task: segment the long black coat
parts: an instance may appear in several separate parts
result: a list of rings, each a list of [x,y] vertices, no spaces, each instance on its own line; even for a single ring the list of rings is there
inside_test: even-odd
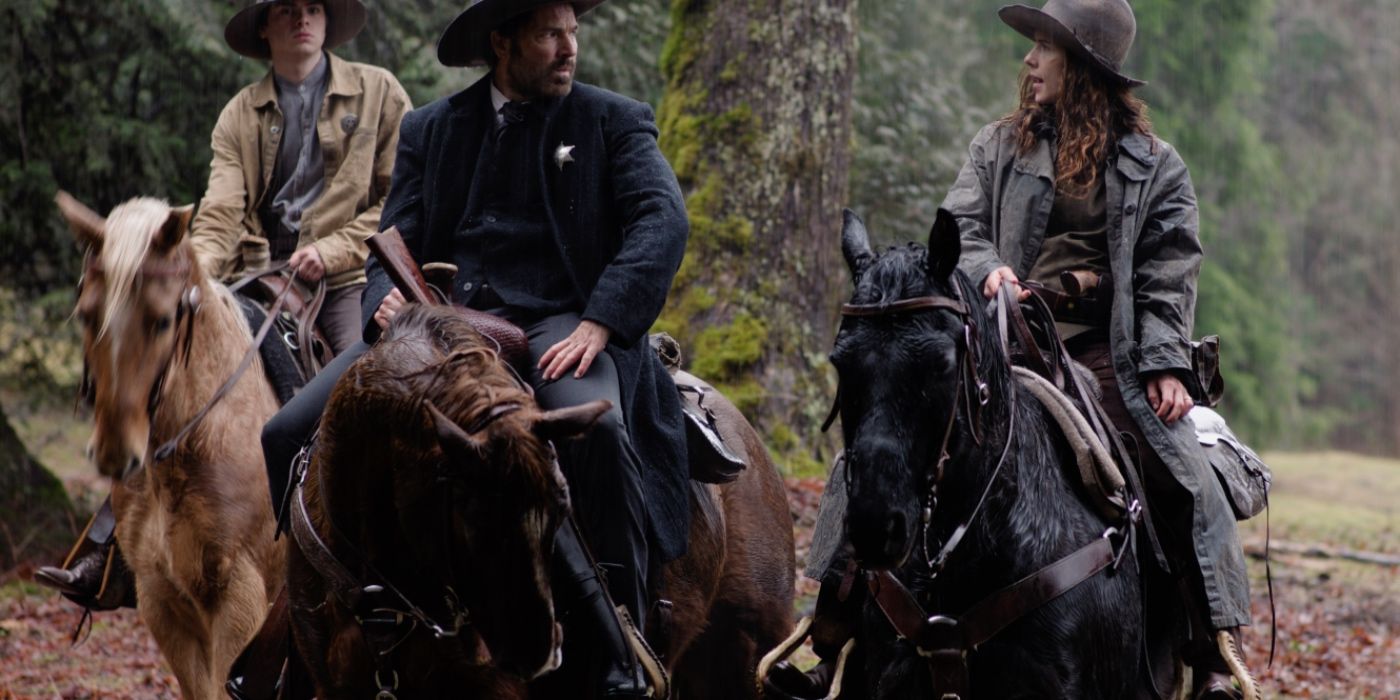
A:
[[[583,318],[601,323],[613,332],[607,350],[619,372],[625,420],[644,468],[643,481],[654,545],[665,560],[684,554],[689,519],[684,426],[675,386],[646,341],[646,333],[659,314],[684,253],[689,225],[676,176],[657,148],[657,132],[650,106],[592,86],[575,82],[570,94],[547,105],[541,150],[535,157],[535,174],[543,184],[547,214],[558,249],[581,305]],[[396,226],[418,263],[454,261],[453,241],[473,198],[472,183],[483,141],[494,127],[488,76],[460,93],[417,109],[404,117],[391,187],[381,216],[381,229]],[[393,284],[372,255],[366,266],[368,284],[362,299],[367,342],[379,335],[372,315]],[[570,145],[572,161],[561,163],[555,152]]]

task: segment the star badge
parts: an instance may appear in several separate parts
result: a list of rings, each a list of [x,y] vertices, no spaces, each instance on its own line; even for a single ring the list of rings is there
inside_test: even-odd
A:
[[[576,162],[571,152],[575,149],[575,145],[566,145],[561,141],[560,145],[554,150],[554,159],[560,170],[562,171],[566,163]]]

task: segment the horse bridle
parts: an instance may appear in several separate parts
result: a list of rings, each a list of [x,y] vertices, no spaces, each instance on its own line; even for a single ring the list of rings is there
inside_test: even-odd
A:
[[[1120,525],[1109,527],[1101,537],[977,602],[957,618],[939,614],[929,615],[908,588],[888,570],[867,573],[867,586],[874,600],[899,636],[909,641],[928,662],[935,693],[939,698],[966,699],[970,685],[966,655],[1013,622],[1107,568],[1118,566],[1131,545],[1131,531],[1142,510],[1135,500]],[[936,502],[936,489],[948,457],[947,447],[957,410],[954,406],[931,480],[928,505],[923,510],[925,555],[929,569],[929,580],[936,578],[982,508],[1004,464],[1014,437],[1015,409],[1009,410],[1008,430],[1000,458],[971,514],[961,522],[936,556],[928,557],[927,538],[932,509]],[[976,331],[964,300],[930,295],[887,304],[842,306],[842,316],[879,316],[928,309],[949,310],[963,318],[964,367],[976,383],[981,400],[979,409],[987,403],[988,387],[977,378],[972,340]],[[1002,285],[998,301],[998,325],[1004,328],[1007,305],[1017,304],[1009,285]],[[971,400],[955,387],[955,402],[966,400],[969,422],[974,421]]]
[[[937,491],[945,472],[945,466],[950,457],[948,448],[960,408],[965,416],[971,436],[976,444],[982,445],[982,412],[990,400],[990,390],[978,371],[978,332],[971,309],[964,299],[956,279],[952,283],[953,296],[927,295],[877,304],[842,304],[841,316],[860,318],[891,316],[923,311],[949,311],[962,321],[962,331],[958,337],[959,366],[953,401],[934,466],[923,473],[926,489],[921,506],[921,548],[932,576],[937,576],[979,512],[1005,460],[1014,431],[1014,424],[1008,427],[1007,438],[1000,458],[976,506],[936,555],[930,554],[929,537],[933,514],[938,502]],[[839,388],[837,401],[827,422],[828,427],[839,407]],[[851,471],[847,470],[847,488],[849,488]]]
[[[296,482],[290,497],[291,535],[309,563],[327,585],[332,596],[339,605],[351,613],[364,632],[376,659],[375,680],[382,698],[393,698],[399,679],[389,663],[391,653],[420,626],[439,639],[457,638],[470,623],[470,609],[462,605],[451,585],[444,586],[444,601],[450,621],[442,622],[429,614],[375,567],[338,527],[327,512],[325,520],[330,530],[329,539],[338,542],[343,555],[337,556],[313,525],[306,505],[304,487],[311,451],[304,448],[295,465]],[[524,408],[524,404],[516,401],[503,401],[486,408],[465,430],[476,434],[498,420]],[[386,592],[392,599],[385,604],[365,605],[365,598]],[[352,567],[365,571],[376,582],[365,584],[352,571]],[[321,490],[321,502],[325,504],[324,481],[318,480]],[[393,677],[393,683],[384,680]]]

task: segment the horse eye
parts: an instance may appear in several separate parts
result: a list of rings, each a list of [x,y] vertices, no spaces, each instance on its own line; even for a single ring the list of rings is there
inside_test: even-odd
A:
[[[166,315],[157,320],[154,327],[156,332],[162,333],[170,329],[173,323],[173,315]]]

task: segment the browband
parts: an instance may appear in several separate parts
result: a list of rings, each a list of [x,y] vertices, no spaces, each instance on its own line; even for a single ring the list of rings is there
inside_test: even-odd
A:
[[[941,296],[922,296],[889,303],[873,304],[844,304],[841,308],[842,316],[863,317],[887,315],[929,309],[944,309],[965,317],[969,315],[969,310],[966,304],[960,300]]]

